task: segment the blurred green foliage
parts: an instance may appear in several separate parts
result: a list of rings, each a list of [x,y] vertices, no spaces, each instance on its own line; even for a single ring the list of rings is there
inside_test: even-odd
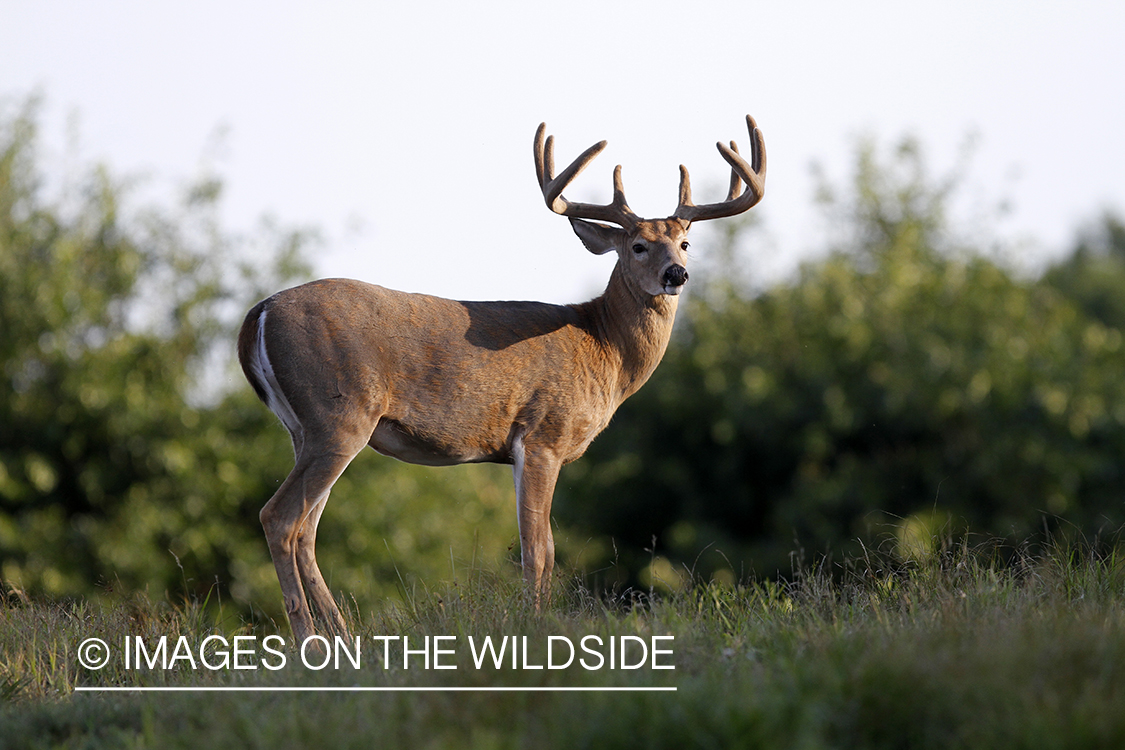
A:
[[[1107,211],[1093,224],[1080,232],[1076,244],[1069,256],[1049,269],[1044,281],[1075,301],[1086,314],[1108,326],[1120,329],[1125,327],[1125,222],[1115,213]]]
[[[903,556],[926,554],[943,538],[969,530],[1021,543],[1038,535],[1111,537],[1125,521],[1125,350],[1119,325],[1125,322],[1125,255],[1120,222],[1104,220],[1115,249],[1093,251],[1088,241],[1040,280],[1025,278],[957,236],[947,216],[957,180],[929,176],[918,144],[908,140],[887,155],[864,143],[849,187],[820,191],[835,233],[828,256],[802,266],[796,277],[753,292],[734,267],[719,268],[701,293],[694,293],[663,363],[647,386],[627,402],[587,455],[564,475],[558,506],[563,523],[590,535],[593,553],[587,561],[606,581],[676,587],[684,567],[725,582],[749,574],[789,574],[792,552],[859,554],[861,545],[891,544]]]
[[[0,110],[0,577],[7,588],[66,597],[142,589],[257,607],[276,617],[281,611],[277,584],[256,514],[292,466],[292,449],[285,431],[253,395],[233,363],[234,338],[246,309],[259,298],[309,276],[306,254],[316,234],[263,222],[251,237],[225,232],[218,219],[222,182],[209,173],[189,184],[174,207],[132,207],[127,182],[96,166],[50,192],[38,149],[35,101]],[[368,460],[358,462],[339,485],[320,531],[322,565],[330,584],[371,603],[405,585],[415,576],[448,577],[452,566],[469,563],[479,551],[493,560],[506,557],[515,532],[509,474],[499,467],[438,471]],[[399,578],[396,560],[407,569]]]
[[[854,553],[860,545],[887,544],[901,557],[928,555],[938,539],[970,530],[1020,543],[1036,535],[1110,537],[1125,521],[1125,380],[1125,227],[1110,213],[1080,235],[1074,251],[1037,279],[1016,273],[981,243],[961,236],[948,215],[957,180],[929,174],[917,143],[905,141],[889,153],[861,145],[850,184],[819,190],[830,228],[825,253],[786,279],[763,286],[747,283],[740,246],[754,239],[753,223],[716,222],[712,272],[692,288],[664,363],[581,460],[564,469],[555,503],[559,557],[603,584],[677,588],[693,572],[728,584],[748,574],[789,573],[793,551]],[[242,610],[280,617],[280,595],[256,514],[293,465],[287,433],[253,395],[233,363],[234,338],[244,311],[260,297],[307,278],[316,234],[265,222],[250,235],[233,234],[219,222],[222,182],[209,172],[185,187],[175,205],[136,207],[129,183],[96,166],[50,191],[38,147],[35,102],[0,109],[0,577],[6,587],[58,596],[84,596],[116,590],[220,598]],[[363,608],[395,596],[409,598],[418,581],[458,578],[470,565],[514,567],[518,551],[511,472],[501,466],[413,467],[367,453],[339,481],[319,529],[318,560],[336,595]]]

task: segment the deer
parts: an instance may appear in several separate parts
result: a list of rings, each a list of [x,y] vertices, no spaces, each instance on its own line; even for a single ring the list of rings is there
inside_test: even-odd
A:
[[[351,279],[322,279],[281,291],[255,305],[246,315],[237,342],[239,362],[253,390],[291,434],[295,466],[261,510],[260,518],[294,636],[301,642],[316,634],[309,598],[329,631],[346,637],[347,626],[315,562],[316,531],[332,487],[352,460],[366,447],[405,462],[431,466],[486,462],[513,466],[522,573],[537,610],[546,599],[555,560],[550,513],[560,467],[580,457],[625,400],[648,380],[667,350],[680,295],[687,282],[688,229],[695,222],[733,216],[754,207],[764,196],[766,157],[764,139],[753,118],[746,115],[752,154],[747,163],[733,141],[716,145],[731,169],[729,191],[722,202],[694,205],[688,170],[680,165],[679,203],[672,217],[651,220],[638,217],[625,201],[620,164],[613,171],[613,200],[604,206],[565,199],[563,192],[607,144],[604,140],[587,149],[556,177],[553,140],[542,123],[534,136],[534,167],[546,206],[568,220],[584,247],[593,254],[618,254],[604,294],[584,303],[564,305],[522,301],[472,302],[397,291]]]

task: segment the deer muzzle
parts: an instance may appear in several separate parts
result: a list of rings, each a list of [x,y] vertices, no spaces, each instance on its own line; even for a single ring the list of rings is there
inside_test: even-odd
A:
[[[664,273],[662,282],[665,293],[672,295],[677,295],[681,292],[689,277],[687,270],[684,266],[677,264],[672,264]]]

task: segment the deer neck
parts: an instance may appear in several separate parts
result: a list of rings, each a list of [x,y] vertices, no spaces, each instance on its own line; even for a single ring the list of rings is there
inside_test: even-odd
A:
[[[640,388],[652,374],[664,355],[670,338],[678,302],[678,296],[647,294],[630,281],[619,263],[614,267],[606,292],[589,303],[601,344],[618,356],[613,358],[619,362],[618,382],[622,401]]]

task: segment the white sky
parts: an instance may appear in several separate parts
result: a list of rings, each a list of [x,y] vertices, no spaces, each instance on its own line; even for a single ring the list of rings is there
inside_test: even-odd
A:
[[[773,273],[808,255],[816,237],[809,164],[819,160],[839,183],[848,175],[856,136],[869,132],[887,144],[908,132],[920,136],[936,173],[948,171],[967,133],[981,136],[971,175],[972,194],[1015,204],[1000,230],[1009,239],[1033,238],[1032,254],[1065,248],[1079,224],[1107,207],[1125,208],[1125,3],[962,0],[939,2],[669,2],[318,2],[80,2],[0,0],[0,97],[45,94],[45,140],[60,151],[66,143],[66,118],[76,111],[84,154],[122,172],[186,181],[208,157],[227,180],[226,219],[233,227],[250,228],[266,212],[288,223],[317,224],[330,240],[317,273],[355,277],[387,286],[463,299],[526,298],[566,303],[601,291],[613,260],[587,255],[563,219],[545,209],[534,178],[530,142],[540,120],[556,135],[559,167],[595,141],[609,139],[609,147],[567,192],[574,200],[608,200],[613,165],[622,163],[628,201],[641,216],[666,216],[675,206],[678,164],[688,164],[699,201],[718,200],[728,172],[713,143],[732,138],[747,146],[743,115],[755,114],[770,152],[767,196],[757,209],[773,241],[757,256]],[[708,251],[696,237],[696,256]]]

